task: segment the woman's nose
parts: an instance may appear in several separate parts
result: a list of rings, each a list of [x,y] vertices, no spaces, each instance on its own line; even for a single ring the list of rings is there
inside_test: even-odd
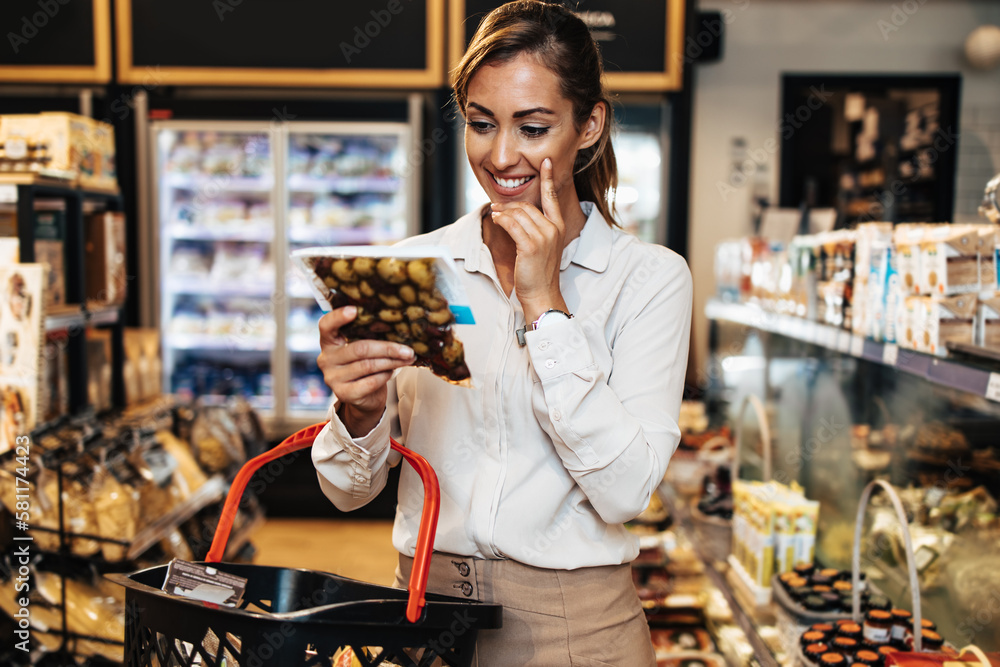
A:
[[[491,162],[499,171],[516,164],[519,159],[514,141],[505,133],[500,132],[496,134],[492,145],[491,158]]]

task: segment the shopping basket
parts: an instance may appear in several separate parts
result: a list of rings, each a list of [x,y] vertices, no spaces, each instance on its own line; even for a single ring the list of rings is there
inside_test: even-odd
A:
[[[391,446],[413,466],[424,483],[424,501],[409,591],[367,583],[319,571],[220,562],[245,488],[253,474],[265,464],[291,452],[309,447],[325,424],[317,424],[297,432],[271,450],[248,461],[233,480],[206,561],[218,570],[248,579],[241,606],[229,607],[172,595],[161,590],[168,566],[155,566],[130,574],[109,574],[108,578],[126,587],[125,632],[125,662],[128,667],[245,667],[317,665],[331,666],[333,657],[349,646],[363,667],[388,664],[404,667],[425,667],[438,664],[460,667],[471,665],[478,631],[501,627],[502,606],[425,593],[440,500],[437,476],[424,458],[392,441]]]

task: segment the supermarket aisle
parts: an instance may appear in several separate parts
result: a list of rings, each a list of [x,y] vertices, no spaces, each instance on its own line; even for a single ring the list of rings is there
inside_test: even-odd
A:
[[[329,572],[377,584],[391,585],[396,564],[397,554],[391,543],[392,520],[291,519],[270,517],[254,535],[253,542],[257,550],[255,564],[302,568]]]

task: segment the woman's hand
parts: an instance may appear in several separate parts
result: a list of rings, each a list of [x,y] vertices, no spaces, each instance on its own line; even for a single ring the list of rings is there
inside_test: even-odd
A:
[[[492,203],[492,220],[504,229],[516,245],[516,258],[514,268],[514,290],[524,311],[526,320],[531,322],[551,307],[566,311],[566,305],[562,297],[559,283],[561,258],[565,242],[565,225],[559,205],[552,173],[552,161],[547,157],[541,164],[540,179],[542,212],[528,202]]]
[[[340,329],[355,319],[358,310],[353,306],[347,306],[325,314],[319,321],[321,352],[318,357],[317,362],[327,384],[341,403],[341,417],[352,436],[359,437],[369,433],[379,421],[386,407],[387,393],[387,383],[396,369],[410,365],[415,355],[410,347],[386,341],[360,340],[349,343],[340,335]]]

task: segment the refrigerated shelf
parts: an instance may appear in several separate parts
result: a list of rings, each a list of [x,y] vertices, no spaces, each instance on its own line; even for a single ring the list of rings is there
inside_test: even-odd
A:
[[[173,333],[168,338],[167,347],[176,350],[220,350],[243,351],[259,351],[268,352],[273,349],[276,340],[272,337],[249,337],[236,334],[179,334]]]
[[[235,296],[269,298],[275,293],[275,287],[273,282],[247,282],[242,284],[233,282],[218,282],[205,279],[193,278],[180,279],[175,277],[166,283],[166,291],[175,294],[202,295],[211,296]]]
[[[288,190],[294,193],[335,194],[357,194],[362,193],[385,194],[394,194],[398,192],[402,184],[399,178],[390,177],[340,176],[316,177],[299,174],[293,174],[288,177]]]
[[[173,224],[164,228],[165,236],[177,240],[204,241],[235,241],[269,243],[274,239],[274,229],[273,222],[266,225],[255,224],[251,225],[227,223],[214,225],[210,223],[204,223],[200,226],[181,224]]]
[[[265,195],[270,195],[274,187],[274,182],[272,178],[254,178],[228,175],[224,173],[215,175],[207,174],[188,174],[168,173],[163,176],[164,185],[173,189],[198,191],[210,197],[214,192],[245,193],[257,193]]]

